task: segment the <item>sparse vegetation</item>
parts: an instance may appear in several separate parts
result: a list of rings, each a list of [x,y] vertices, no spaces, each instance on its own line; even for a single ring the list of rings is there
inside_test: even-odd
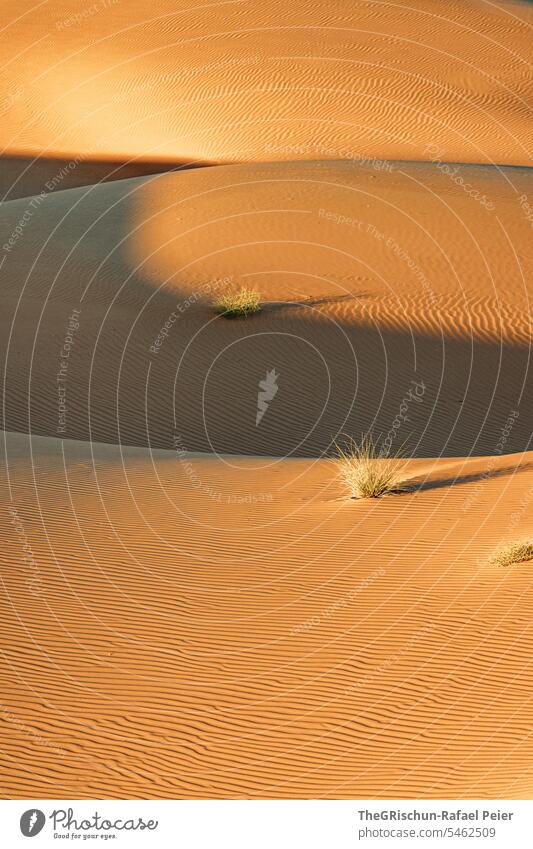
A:
[[[260,295],[256,292],[242,287],[237,293],[228,293],[220,298],[215,304],[215,311],[227,318],[232,318],[246,316],[253,313],[259,312],[261,309]]]
[[[360,443],[350,438],[346,443],[344,448],[337,446],[337,461],[340,479],[349,492],[351,497],[359,499],[368,498],[378,498],[387,494],[401,491],[406,488],[402,485],[401,471],[398,454],[392,456],[382,453],[375,444],[371,436],[367,434],[362,437]]]
[[[533,560],[533,542],[529,541],[518,541],[506,545],[495,552],[488,562],[492,565],[506,566]]]

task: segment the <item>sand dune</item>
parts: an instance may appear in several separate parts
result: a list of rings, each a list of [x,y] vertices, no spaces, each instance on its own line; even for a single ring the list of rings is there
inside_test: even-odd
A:
[[[533,480],[532,454],[495,458],[406,462],[406,475],[426,488],[368,504],[343,499],[329,461],[178,457],[175,453],[6,434],[7,476],[2,485],[4,626],[10,639],[3,717],[11,736],[2,753],[5,792],[18,796],[163,798],[232,797],[531,798],[531,773],[530,566],[502,569],[486,566],[486,558],[502,538],[527,532]]]
[[[0,201],[5,201],[60,190],[92,185],[97,183],[186,169],[188,165],[172,160],[153,160],[147,161],[140,158],[131,158],[127,160],[118,160],[110,157],[98,159],[94,156],[83,156],[79,155],[58,157],[29,156],[11,156],[5,155],[0,157]],[[194,167],[200,167],[197,162]]]
[[[533,176],[523,169],[462,168],[460,174],[474,196],[433,166],[391,162],[389,172],[345,163],[282,163],[267,165],[229,166],[54,192],[33,206],[29,198],[5,203],[0,209],[2,242],[16,233],[2,267],[6,304],[2,339],[6,341],[5,428],[43,434],[171,449],[176,432],[187,449],[249,454],[320,456],[343,433],[388,433],[412,384],[422,384],[423,398],[411,403],[399,440],[413,456],[493,454],[510,413],[519,412],[505,451],[525,450],[529,446],[532,396],[528,376],[530,353],[530,319],[527,277],[531,272],[530,225],[516,197],[531,190]],[[217,294],[243,285],[257,287],[267,305],[261,314],[244,322],[216,318],[210,304]],[[280,390],[270,413],[256,426],[257,383],[273,368],[279,375]],[[70,356],[62,373],[62,353],[67,337]],[[19,235],[14,231],[29,210],[31,216]],[[58,402],[66,402],[67,414],[59,421]]]
[[[0,483],[2,668],[0,796],[11,798],[531,798],[531,563],[503,569],[487,564],[500,543],[531,536],[533,493],[530,282],[533,199],[530,51],[532,6],[521,2],[340,2],[290,4],[238,0],[192,7],[181,0],[77,3],[67,0],[23,1],[3,10],[2,53],[0,251],[3,462]],[[353,501],[342,491],[331,455],[335,442],[368,431],[402,452],[407,491],[375,501]],[[229,321],[213,312],[214,299],[245,286],[259,291],[264,309],[244,320]]]
[[[421,0],[408,4],[305,0],[294,7],[280,0],[257,3],[244,0],[192,6],[180,0],[162,0],[155,8],[144,0],[98,3],[83,8],[74,0],[52,0],[39,4],[23,0],[5,11],[2,39],[4,103],[1,118],[5,149],[13,154],[111,156],[122,161],[134,157],[219,162],[372,157],[395,159],[532,164],[530,49],[532,10],[527,3],[438,2]]]

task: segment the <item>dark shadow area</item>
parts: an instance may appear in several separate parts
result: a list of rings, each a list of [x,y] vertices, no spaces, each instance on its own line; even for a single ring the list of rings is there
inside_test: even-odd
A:
[[[206,166],[208,163],[190,163],[173,160],[144,160],[140,159],[126,160],[68,157],[33,157],[21,156],[0,156],[0,202],[57,190],[75,188],[105,182]]]
[[[284,311],[296,309],[316,307],[347,302],[356,300],[365,296],[364,292],[352,294],[317,298],[307,298],[289,301],[268,301],[262,305],[263,311],[269,312]]]
[[[415,480],[405,485],[404,491],[412,492],[437,490],[452,487],[499,478],[522,473],[530,470],[533,464],[529,463],[524,463],[492,470],[455,476],[451,476],[444,478],[419,481]]]
[[[529,346],[471,337],[441,336],[361,320],[360,297],[321,297],[268,309],[237,322],[216,319],[208,295],[196,293],[195,284],[176,277],[163,283],[147,275],[139,258],[137,226],[145,213],[135,214],[135,195],[145,184],[117,183],[77,196],[74,211],[72,193],[54,192],[33,211],[31,221],[6,256],[1,271],[4,303],[1,327],[4,429],[50,436],[158,448],[246,455],[318,457],[328,454],[343,435],[369,432],[390,440],[392,453],[402,445],[405,456],[421,457],[507,454],[529,449],[533,408]],[[0,211],[1,245],[12,233],[21,213],[8,203]],[[258,422],[258,401],[266,401],[265,412]],[[175,318],[161,336],[171,314]],[[66,356],[65,340],[72,337]],[[221,260],[220,277],[227,272]]]

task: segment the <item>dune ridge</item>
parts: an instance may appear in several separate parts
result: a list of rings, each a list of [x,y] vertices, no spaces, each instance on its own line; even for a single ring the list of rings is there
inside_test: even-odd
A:
[[[0,797],[18,799],[531,798],[531,562],[498,569],[489,560],[502,542],[531,537],[533,493],[530,288],[533,199],[530,50],[533,9],[525,2],[328,0],[327,4],[231,1],[193,6],[181,0],[130,0],[82,7],[72,0],[21,1],[5,10],[2,28],[0,226],[2,453],[0,472],[2,667]],[[336,476],[335,442],[367,431],[406,455],[401,462],[408,491],[376,501],[350,500]],[[242,321],[216,316],[212,302],[242,285],[260,292],[263,311]],[[272,391],[256,417],[266,374]]]
[[[29,0],[22,0],[15,10],[6,12],[2,80],[7,95],[2,117],[6,152],[57,155],[104,153],[125,160],[136,157],[212,163],[300,159],[421,159],[531,165],[531,87],[529,71],[532,13],[529,4],[418,1],[410,4],[329,1],[326,6],[310,0],[293,8],[278,0],[260,4],[236,1],[190,7],[189,3],[163,0],[155,11],[143,0],[129,0],[127,15],[121,2],[99,6],[86,16],[74,0],[55,0],[36,6]],[[35,74],[34,51],[38,44],[40,73]]]
[[[406,475],[421,490],[372,504],[346,502],[330,461],[283,460],[273,464],[238,458],[187,457],[205,490],[196,486],[184,460],[171,453],[7,433],[9,495],[4,478],[2,500],[15,514],[5,538],[3,620],[13,648],[7,652],[9,680],[20,680],[17,694],[10,685],[4,697],[12,739],[2,753],[4,779],[14,795],[127,798],[309,798],[529,798],[530,735],[529,568],[497,569],[485,563],[516,512],[515,534],[529,527],[523,504],[533,485],[531,456],[405,462]],[[27,540],[35,563],[19,560],[22,541]],[[253,493],[257,501],[238,501]]]
[[[413,382],[423,386],[423,403],[412,403],[399,440],[415,456],[491,454],[512,411],[520,411],[504,451],[528,450],[531,394],[528,376],[531,330],[528,286],[530,226],[515,195],[530,188],[531,174],[510,169],[465,168],[464,174],[498,209],[497,215],[431,165],[395,163],[392,171],[377,175],[372,167],[339,162],[225,166],[52,192],[34,207],[24,198],[0,206],[2,232],[13,234],[28,209],[32,218],[6,253],[3,265],[5,365],[4,428],[41,434],[171,449],[176,432],[187,450],[316,457],[325,454],[342,433],[388,433]],[[218,295],[245,285],[259,290],[264,306],[263,313],[232,323],[216,316],[212,306]],[[270,412],[257,428],[255,420],[258,382],[273,368],[280,374],[280,390]],[[67,372],[61,373],[61,351],[72,323]],[[59,383],[68,409],[63,421],[58,421]]]

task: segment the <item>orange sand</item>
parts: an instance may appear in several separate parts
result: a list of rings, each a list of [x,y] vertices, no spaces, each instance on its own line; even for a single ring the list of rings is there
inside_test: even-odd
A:
[[[4,139],[0,213],[0,357],[3,367],[4,460],[0,487],[2,663],[0,796],[8,798],[531,798],[531,563],[504,569],[486,565],[495,546],[531,535],[533,495],[530,289],[533,200],[529,60],[532,8],[520,2],[336,2],[305,4],[230,2],[193,7],[181,2],[102,4],[81,17],[79,3],[51,0],[36,6],[24,0],[3,16],[0,123]],[[403,448],[409,491],[373,502],[354,502],[341,490],[331,456],[334,441],[369,430]],[[214,315],[212,300],[243,285],[260,291],[263,312],[235,322]],[[275,369],[279,390],[257,425],[258,383]]]
[[[531,227],[516,197],[526,193],[533,198],[533,174],[524,169],[464,167],[460,174],[495,207],[490,211],[430,164],[391,163],[391,172],[347,163],[278,163],[216,167],[50,193],[33,208],[27,197],[0,206],[1,232],[12,234],[28,208],[32,217],[6,256],[2,270],[5,304],[2,328],[6,368],[5,411],[7,429],[58,437],[57,382],[63,345],[73,309],[80,310],[68,367],[68,437],[170,449],[177,430],[187,449],[248,454],[319,456],[343,433],[388,433],[413,380],[425,383],[424,403],[412,403],[399,440],[411,454],[426,456],[492,454],[511,409],[521,409],[505,451],[527,449],[533,400],[528,381],[530,325],[528,278],[532,270]],[[257,288],[266,303],[264,312],[245,321],[229,322],[214,315],[210,304],[217,294],[244,286]],[[255,423],[258,383],[272,367],[281,373],[283,389],[259,428]]]
[[[192,5],[184,0],[127,0],[89,5],[87,15],[75,0],[51,0],[37,5],[31,0],[22,0],[4,11],[2,84],[6,94],[2,124],[5,149],[28,155],[64,155],[221,162],[252,160],[349,158],[428,159],[427,145],[434,145],[445,161],[532,164],[531,88],[530,65],[532,10],[528,3],[437,0],[415,0],[411,3],[331,0],[291,4],[281,0],[240,0]]]
[[[3,584],[8,688],[3,690],[8,738],[2,754],[5,792],[18,797],[194,798],[225,797],[531,798],[531,567],[497,569],[484,561],[503,537],[528,532],[533,477],[531,455],[469,460],[409,461],[408,474],[425,483],[426,489],[376,502],[347,502],[335,483],[332,462],[199,457],[176,459],[174,452],[130,448],[7,434],[12,516],[6,483],[2,484],[5,525]],[[22,545],[28,544],[35,566],[26,557]]]

